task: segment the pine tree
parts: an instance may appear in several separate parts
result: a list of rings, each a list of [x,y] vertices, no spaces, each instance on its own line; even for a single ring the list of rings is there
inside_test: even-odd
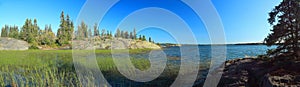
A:
[[[129,38],[132,39],[134,39],[132,32],[130,32]]]
[[[68,43],[66,40],[67,35],[66,34],[66,27],[67,25],[65,19],[64,12],[62,11],[60,18],[61,19],[60,22],[59,28],[57,32],[58,44],[61,46],[65,44],[69,44]]]
[[[124,31],[122,30],[121,29],[120,37],[122,38],[126,37],[124,35]]]
[[[55,45],[55,35],[52,31],[51,24],[50,26],[46,25],[44,30],[41,30],[41,33],[39,37],[40,41],[39,42],[40,45],[49,45],[47,46],[54,47]]]
[[[109,37],[110,36],[110,32],[108,30],[106,33],[106,37]]]
[[[152,42],[152,40],[150,36],[149,38],[149,42]]]
[[[68,14],[66,17],[66,29],[65,29],[67,41],[71,41],[73,36],[74,28],[73,22],[70,20],[70,16]]]
[[[142,36],[140,34],[139,36],[139,40],[142,40]]]
[[[46,34],[48,40],[49,38],[49,42],[46,44],[52,47],[56,46],[55,45],[55,42],[56,38],[55,40],[56,37],[53,31],[52,32],[52,28],[51,25],[50,25],[47,30],[46,32],[48,32]]]
[[[25,23],[24,24],[21,29],[20,34],[20,39],[28,42],[28,41],[30,37],[29,38],[30,31],[30,27],[31,29],[32,24],[30,19],[26,19]]]
[[[5,25],[5,27],[3,27],[1,33],[1,37],[8,37],[9,35],[9,29],[8,25]]]
[[[105,37],[105,34],[106,30],[104,29],[102,29],[101,34],[102,37]]]
[[[98,27],[97,23],[95,23],[94,28],[94,36],[99,36],[99,34],[100,36]]]
[[[9,37],[17,39],[19,38],[19,31],[17,26],[10,26],[9,29]]]
[[[37,25],[37,21],[35,18],[34,21],[33,27],[31,31],[31,33],[33,37],[32,36],[33,40],[33,43],[39,43],[37,42],[38,40],[38,34],[40,30],[38,24]]]
[[[68,15],[67,14],[66,19],[64,14],[63,10],[60,17],[61,21],[60,19],[60,24],[59,28],[57,32],[58,44],[60,45],[69,44],[69,41],[71,41],[73,37],[74,28],[74,24],[73,23],[70,19],[70,16]]]
[[[137,36],[136,32],[136,29],[134,27],[133,34],[133,39],[137,39],[136,34]]]
[[[146,39],[145,35],[143,35],[142,40],[142,41],[146,41]]]
[[[93,35],[92,30],[90,29],[88,29],[88,36],[85,38],[91,38]]]
[[[129,35],[127,30],[124,34],[124,38],[127,39],[129,39]]]
[[[88,37],[89,33],[88,32],[88,27],[84,22],[83,20],[80,25],[78,27],[76,38],[79,39],[89,38]]]
[[[36,42],[38,38],[38,34],[39,28],[37,24],[37,20],[35,18],[34,20],[34,24],[32,24],[32,20],[30,19],[26,19],[25,23],[21,29],[20,35],[20,39],[26,41],[31,44],[36,45],[37,45],[37,42]]]
[[[270,18],[268,20],[271,25],[273,28],[271,31],[272,33],[268,35],[269,36],[265,39],[265,43],[269,46],[276,45],[278,45],[276,49],[272,50],[269,50],[268,53],[270,55],[277,56],[280,54],[288,54],[299,58],[300,54],[300,47],[299,43],[300,39],[300,33],[299,35],[300,29],[300,15],[299,11],[300,7],[300,1],[298,0],[284,0],[279,4],[281,5],[276,6],[269,14]]]
[[[111,39],[113,37],[112,32],[113,31],[110,31],[109,36]]]
[[[119,28],[118,28],[116,32],[115,37],[121,37],[121,32]]]

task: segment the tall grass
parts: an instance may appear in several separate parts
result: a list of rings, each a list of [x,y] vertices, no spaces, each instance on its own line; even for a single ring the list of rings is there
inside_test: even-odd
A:
[[[83,87],[79,80],[76,73],[73,63],[72,50],[51,50],[47,51],[43,50],[30,50],[26,51],[0,51],[0,87],[10,86],[11,87]],[[149,82],[145,83],[134,82],[122,76],[118,71],[111,57],[111,50],[96,50],[95,52],[97,56],[97,61],[100,69],[103,73],[107,80],[114,86],[146,86],[144,85],[153,86],[164,86],[160,84],[163,82],[166,86],[172,83],[178,72],[180,66],[173,65],[170,63],[168,63],[167,67],[161,77],[158,78],[154,81]],[[150,68],[150,61],[146,58],[131,58],[133,65],[137,68],[141,70],[145,70]],[[130,50],[130,53],[145,53],[150,51],[146,49],[141,50]]]

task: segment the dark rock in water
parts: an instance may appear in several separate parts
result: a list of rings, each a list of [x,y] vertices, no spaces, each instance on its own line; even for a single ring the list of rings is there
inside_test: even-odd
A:
[[[25,41],[15,39],[11,38],[7,38],[1,37],[0,40],[0,50],[28,50],[28,49],[30,45]]]

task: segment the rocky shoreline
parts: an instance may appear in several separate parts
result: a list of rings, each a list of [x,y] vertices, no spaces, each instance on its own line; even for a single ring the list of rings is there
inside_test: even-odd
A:
[[[251,87],[280,87],[284,86],[295,87],[299,87],[300,85],[300,70],[299,65],[300,65],[299,61],[294,58],[244,58],[242,59],[238,59],[227,61],[226,60],[224,71],[223,69],[223,74],[220,81],[218,85],[220,87],[234,87],[238,86]]]

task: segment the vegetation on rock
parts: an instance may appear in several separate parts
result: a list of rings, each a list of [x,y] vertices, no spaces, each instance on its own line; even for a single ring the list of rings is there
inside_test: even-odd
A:
[[[102,29],[100,33],[100,31],[97,23],[94,24],[93,29],[89,28],[87,24],[83,21],[82,21],[80,25],[77,26],[77,30],[75,32],[75,28],[73,23],[69,15],[65,16],[65,12],[64,14],[63,10],[60,16],[60,23],[56,36],[55,34],[52,30],[52,29],[51,25],[46,25],[44,29],[42,29],[38,26],[38,22],[37,19],[26,19],[24,25],[20,28],[20,32],[17,26],[12,26],[6,25],[2,28],[1,33],[1,37],[8,37],[23,40],[27,42],[31,45],[29,49],[38,49],[44,47],[52,48],[63,47],[72,45],[71,41],[74,40],[84,40],[88,38],[91,38],[96,41],[104,41],[108,39],[117,38],[129,39],[134,40],[138,40],[147,41],[145,35],[140,35],[139,39],[135,36],[137,36],[136,29],[135,29],[131,32],[118,29],[117,30],[113,36],[112,31]],[[149,42],[154,42],[151,38],[150,36],[149,38]]]

